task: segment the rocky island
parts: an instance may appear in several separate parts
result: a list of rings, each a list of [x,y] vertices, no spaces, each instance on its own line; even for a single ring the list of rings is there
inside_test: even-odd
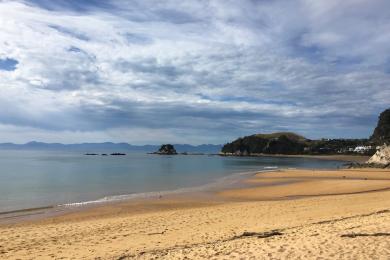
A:
[[[158,151],[152,153],[152,154],[165,155],[176,155],[178,154],[176,150],[172,144],[165,144],[161,145],[161,146]]]
[[[115,152],[116,153],[112,153],[109,155],[116,156],[124,156],[127,154],[123,153]]]

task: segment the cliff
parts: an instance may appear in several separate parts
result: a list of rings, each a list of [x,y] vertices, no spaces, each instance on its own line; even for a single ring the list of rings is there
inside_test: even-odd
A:
[[[372,141],[379,145],[384,145],[382,144],[386,143],[390,144],[390,109],[387,109],[380,114],[379,118],[378,123],[370,139]]]

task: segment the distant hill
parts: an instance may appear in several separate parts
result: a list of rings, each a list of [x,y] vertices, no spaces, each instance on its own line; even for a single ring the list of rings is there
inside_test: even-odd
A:
[[[331,139],[311,140],[297,134],[289,132],[276,132],[278,133],[264,134],[256,134],[239,138],[230,143],[225,144],[220,152],[230,155],[272,154],[353,154],[356,147],[361,146],[367,146],[371,145],[368,139]],[[361,152],[361,154],[371,155],[376,152],[374,147]]]
[[[224,153],[240,155],[245,155],[258,153],[273,154],[299,154],[304,152],[305,148],[309,145],[310,140],[304,137],[294,133],[288,132],[276,132],[278,133],[264,134],[256,134],[237,139],[234,141],[223,146],[221,152]]]
[[[222,153],[236,155],[265,154],[353,154],[357,152],[361,154],[372,155],[376,152],[376,145],[390,144],[390,109],[387,109],[380,114],[378,123],[370,139],[330,139],[310,140],[300,135],[290,132],[279,132],[268,134],[256,134],[239,138],[231,142],[224,145],[221,150]]]
[[[308,141],[308,139],[302,136],[292,132],[274,132],[276,133],[264,134],[255,134],[255,136],[259,138],[272,139],[279,138],[283,136],[287,137],[289,139],[299,142],[304,142]]]
[[[380,114],[379,118],[378,123],[370,139],[374,142],[379,145],[381,145],[384,143],[390,144],[390,109],[387,109]]]
[[[71,144],[51,143],[37,142],[33,141],[25,144],[0,143],[0,149],[5,150],[48,150],[69,151],[92,152],[99,152],[103,151],[106,152],[129,151],[148,152],[152,152],[158,150],[160,147],[160,145],[133,145],[126,143],[114,143],[110,142],[98,143],[89,143]],[[201,144],[203,145],[175,144],[174,145],[178,152],[203,153],[218,153],[221,149],[223,145]]]

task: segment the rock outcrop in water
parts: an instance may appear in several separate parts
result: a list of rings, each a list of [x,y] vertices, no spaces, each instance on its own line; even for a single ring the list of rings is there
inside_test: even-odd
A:
[[[379,145],[383,145],[385,143],[390,144],[390,109],[387,109],[380,114],[377,126],[374,131],[373,134],[370,139]]]
[[[153,154],[166,155],[176,155],[177,153],[177,152],[173,145],[169,144],[163,144],[158,151],[153,153]]]

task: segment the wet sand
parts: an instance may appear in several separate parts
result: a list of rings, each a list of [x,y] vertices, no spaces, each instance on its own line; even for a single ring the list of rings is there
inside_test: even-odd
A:
[[[304,155],[300,154],[296,155],[276,154],[252,154],[249,156],[256,157],[276,157],[297,158],[304,158],[319,159],[324,160],[343,161],[348,162],[363,163],[367,161],[371,156],[361,155],[357,154],[353,155],[345,155],[341,154],[331,155]],[[225,155],[228,156],[236,156],[234,155]]]
[[[332,170],[328,171],[324,170],[291,170],[263,173],[259,173],[253,178],[246,180],[245,182],[255,187],[236,189],[232,189],[219,192],[218,195],[232,199],[251,200],[277,200],[313,196],[324,196],[346,194],[351,194],[369,192],[390,190],[390,175],[388,170],[372,169],[368,170],[364,169],[346,170]]]
[[[390,171],[366,169],[359,170],[318,171],[302,170],[289,170],[276,172],[260,173],[245,182],[245,187],[221,191],[213,194],[186,194],[147,200],[129,201],[104,205],[66,213],[58,216],[0,225],[0,259],[96,259],[183,259],[224,259],[233,258],[256,259],[315,259],[319,257],[327,259],[388,259],[390,255]]]

